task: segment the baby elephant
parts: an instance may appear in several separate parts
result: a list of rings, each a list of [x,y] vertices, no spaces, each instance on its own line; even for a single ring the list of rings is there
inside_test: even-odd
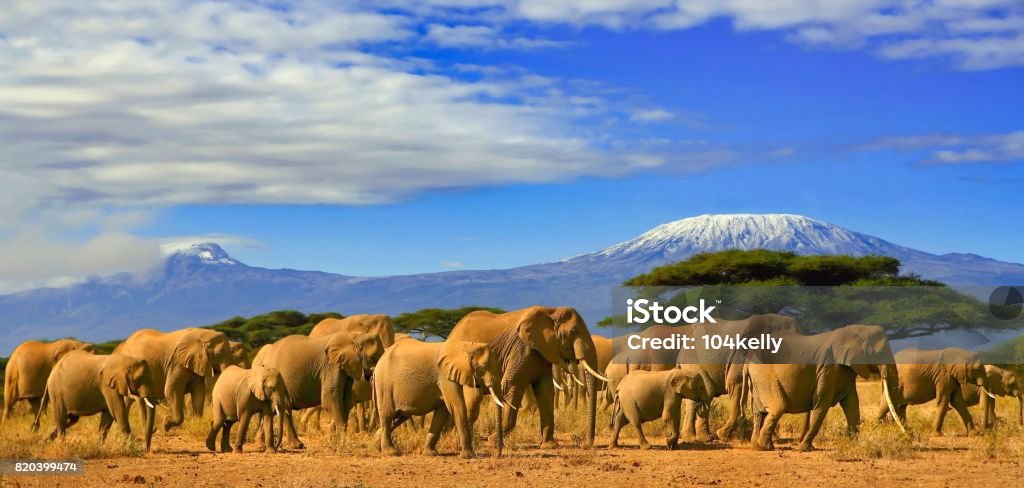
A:
[[[233,449],[237,453],[241,453],[250,421],[255,414],[266,420],[261,423],[264,443],[270,452],[276,452],[271,418],[275,413],[280,419],[282,414],[290,410],[289,397],[281,374],[274,368],[256,367],[249,369],[244,369],[237,366],[230,366],[222,372],[213,388],[212,397],[213,421],[205,443],[210,451],[216,451],[215,443],[218,432],[222,430],[221,451],[228,452],[231,448],[229,438],[232,425],[237,422],[241,423]]]
[[[53,369],[48,378],[43,403],[49,401],[51,417],[55,423],[55,429],[50,435],[51,440],[62,434],[82,416],[101,414],[100,431],[104,439],[114,421],[126,435],[131,433],[126,402],[130,397],[144,404],[145,442],[146,450],[149,451],[154,427],[156,385],[150,369],[144,361],[124,354],[96,355],[86,351],[74,351],[63,357]],[[39,418],[38,414],[32,429],[38,428]]]
[[[650,445],[642,429],[642,423],[658,419],[671,420],[672,434],[665,442],[670,451],[677,447],[680,434],[680,425],[681,403],[683,398],[695,401],[704,408],[710,405],[711,397],[700,369],[693,365],[682,365],[676,369],[655,372],[639,370],[632,371],[622,379],[617,388],[617,397],[613,414],[614,428],[609,448],[617,448],[620,431],[627,421],[637,429],[641,449],[649,449]]]

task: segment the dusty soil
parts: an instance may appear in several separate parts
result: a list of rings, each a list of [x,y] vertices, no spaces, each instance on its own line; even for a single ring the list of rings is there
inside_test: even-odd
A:
[[[1024,465],[1018,460],[988,459],[960,446],[969,439],[954,437],[930,439],[911,459],[893,460],[839,461],[828,448],[808,453],[794,451],[788,443],[771,452],[755,452],[743,443],[686,444],[680,451],[667,451],[662,447],[642,452],[631,446],[609,452],[602,441],[595,450],[567,447],[550,450],[524,448],[508,451],[499,459],[489,447],[481,447],[478,459],[464,460],[454,455],[431,457],[413,453],[398,457],[383,457],[376,455],[338,455],[315,452],[216,454],[198,450],[195,441],[169,435],[161,439],[161,448],[147,456],[89,460],[83,476],[9,476],[0,483],[7,486],[122,486],[139,485],[162,486],[416,486],[557,486],[561,485],[638,487],[643,486],[742,486],[779,487],[832,485],[861,487],[910,486],[1018,486],[1024,478]],[[559,438],[565,446],[572,440]]]

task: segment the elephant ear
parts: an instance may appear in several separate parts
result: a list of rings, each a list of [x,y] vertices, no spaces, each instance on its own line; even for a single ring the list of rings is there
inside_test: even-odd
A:
[[[474,373],[472,351],[470,344],[463,341],[449,341],[444,344],[439,354],[438,365],[445,378],[461,385],[474,388],[478,386],[476,383],[476,376]]]
[[[693,376],[677,369],[673,371],[670,381],[670,385],[673,391],[680,395],[683,395],[689,392],[692,394],[697,392],[698,382],[702,383],[704,381],[697,377]]]
[[[539,353],[544,359],[553,364],[561,364],[560,347],[554,322],[543,310],[533,309],[524,314],[517,326],[518,334],[521,340],[531,348]]]
[[[207,343],[185,336],[176,345],[173,352],[174,358],[178,365],[200,376],[209,377],[213,376],[212,366],[210,362]]]
[[[264,374],[261,374],[261,370],[251,370],[247,376],[248,386],[250,391],[256,399],[262,402],[267,401],[268,397],[265,391],[263,378]]]
[[[849,366],[853,366],[857,364],[861,364],[864,358],[867,345],[867,341],[859,334],[854,333],[850,334],[839,334],[832,342],[830,346],[834,361],[838,364]]]
[[[122,396],[130,396],[131,392],[129,387],[130,383],[129,372],[127,369],[108,366],[104,366],[100,371],[101,379],[103,384],[112,389]]]

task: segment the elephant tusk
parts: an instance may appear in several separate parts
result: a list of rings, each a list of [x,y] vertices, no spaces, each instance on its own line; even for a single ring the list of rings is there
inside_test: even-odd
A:
[[[585,385],[577,376],[573,375],[572,374],[572,378],[578,385],[582,386],[586,386]]]
[[[280,416],[280,411],[277,405],[275,405],[274,408],[275,415]]]
[[[989,392],[988,390],[983,388],[982,391],[984,391],[986,395],[993,399],[996,399],[996,396]]]
[[[883,386],[883,394],[885,398],[888,408],[895,422],[903,433],[906,435],[907,431],[901,420],[897,414],[896,410],[891,399],[890,393],[888,387],[887,381],[884,377],[882,380]]]
[[[500,408],[504,408],[505,404],[501,401],[494,391],[493,387],[488,387],[491,396],[493,400],[497,405]]]
[[[610,380],[593,369],[586,360],[582,360],[584,361],[580,361],[583,365],[586,370],[593,376],[607,383],[611,381]]]
[[[560,391],[564,391],[564,388],[560,385],[556,379],[552,378],[552,382],[553,382],[555,388]]]
[[[152,404],[148,398],[145,398],[143,399],[148,408],[153,409],[157,408]]]

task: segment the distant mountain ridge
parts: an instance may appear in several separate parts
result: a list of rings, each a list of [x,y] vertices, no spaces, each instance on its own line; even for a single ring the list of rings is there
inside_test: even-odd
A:
[[[147,275],[115,275],[64,288],[46,288],[0,296],[0,326],[6,331],[0,339],[0,357],[27,338],[53,338],[73,335],[90,341],[123,337],[141,326],[167,329],[218,322],[235,315],[251,315],[279,309],[294,309],[306,312],[337,311],[346,314],[376,312],[393,314],[422,308],[485,305],[511,309],[536,303],[576,306],[591,324],[610,314],[612,289],[624,280],[659,265],[682,260],[698,252],[762,248],[808,254],[890,255],[901,260],[904,272],[912,271],[924,277],[961,285],[1024,284],[1024,266],[963,253],[936,255],[893,244],[888,241],[799,215],[777,214],[735,214],[731,215],[703,215],[666,223],[618,245],[559,261],[501,270],[457,271],[386,277],[355,277],[321,272],[252,267],[236,260],[215,243],[201,243],[175,251],[167,257],[161,268]]]

